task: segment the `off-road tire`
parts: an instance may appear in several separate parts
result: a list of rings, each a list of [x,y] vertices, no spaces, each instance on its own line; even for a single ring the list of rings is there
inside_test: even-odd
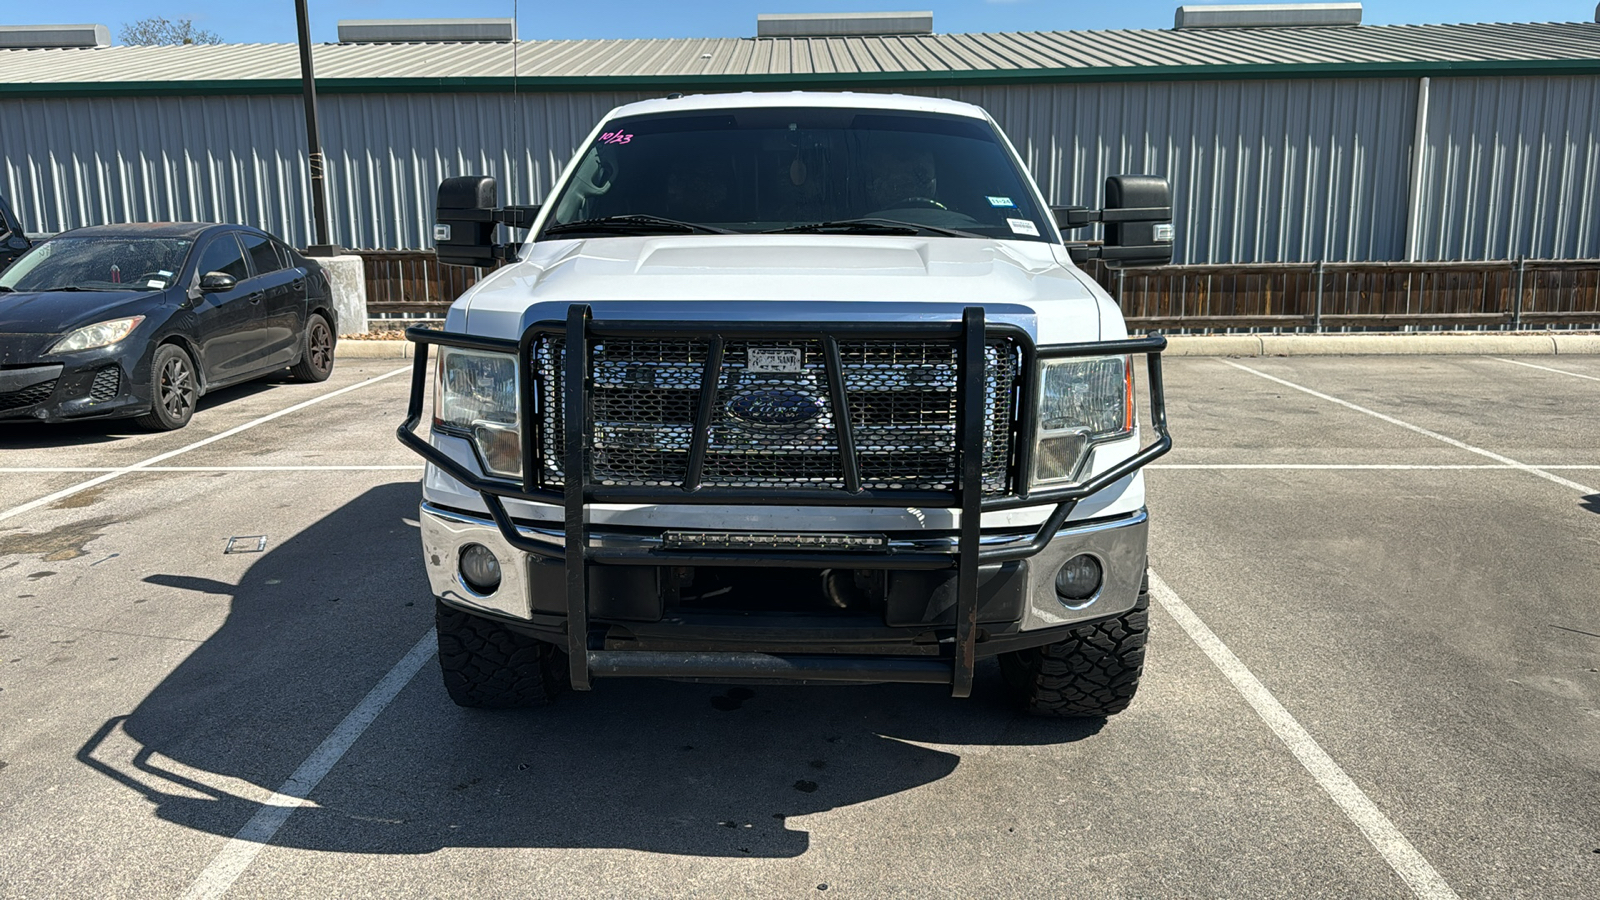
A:
[[[296,381],[313,383],[325,381],[330,376],[334,366],[334,352],[337,339],[328,320],[319,313],[313,313],[308,316],[301,338],[301,360],[290,369],[290,376]]]
[[[454,703],[467,708],[501,709],[545,706],[568,686],[569,671],[566,653],[554,645],[511,630],[492,620],[466,613],[436,600],[436,625],[439,662],[446,690]]]
[[[1055,643],[1000,655],[999,660],[1007,685],[1028,713],[1045,717],[1106,717],[1127,709],[1135,694],[1140,680],[1148,632],[1148,575],[1142,585],[1135,607],[1119,617],[1081,626],[1070,631],[1067,638]]]
[[[150,387],[151,411],[134,419],[135,426],[152,431],[170,431],[184,427],[192,418],[200,392],[196,367],[188,353],[175,344],[163,344],[156,349],[151,362]]]

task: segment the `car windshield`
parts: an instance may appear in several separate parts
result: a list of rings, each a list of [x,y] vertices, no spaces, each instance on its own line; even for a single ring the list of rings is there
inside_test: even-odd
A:
[[[1018,166],[991,124],[980,118],[895,111],[827,108],[772,108],[641,116],[612,120],[585,154],[558,197],[539,239],[632,234],[805,231],[1051,240],[1051,233]]]
[[[189,240],[164,238],[73,237],[63,236],[44,242],[20,258],[0,275],[0,288],[15,292],[64,290],[133,291],[157,291],[171,286],[178,277],[192,244]]]

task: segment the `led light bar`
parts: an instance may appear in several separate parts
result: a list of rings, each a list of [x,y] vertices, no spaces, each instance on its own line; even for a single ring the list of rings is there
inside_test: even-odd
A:
[[[822,533],[798,532],[787,533],[773,532],[739,532],[719,531],[711,532],[669,531],[662,535],[662,548],[673,550],[796,550],[862,551],[887,549],[888,538],[881,534]]]

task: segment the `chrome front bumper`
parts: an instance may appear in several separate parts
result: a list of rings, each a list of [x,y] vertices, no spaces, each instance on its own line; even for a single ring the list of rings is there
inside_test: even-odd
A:
[[[1042,551],[1026,560],[1026,605],[1018,626],[1021,632],[1116,616],[1134,607],[1145,569],[1148,516],[1143,509],[1131,515],[1061,528]],[[419,514],[424,557],[433,594],[450,604],[498,616],[527,621],[534,616],[529,555],[511,546],[491,519],[422,502]],[[1105,577],[1101,590],[1088,601],[1069,608],[1058,598],[1054,586],[1056,572],[1068,559],[1083,552],[1099,560]],[[461,578],[459,558],[462,548],[475,542],[493,551],[500,564],[503,582],[491,596],[477,593]],[[660,544],[659,536],[607,531],[597,528],[590,532],[590,547],[647,550]],[[891,541],[895,550],[955,553],[956,537],[942,535]],[[520,536],[558,550],[564,546],[564,532],[558,528],[517,523]],[[983,548],[1000,548],[1031,540],[1032,534],[989,534],[982,537]],[[863,568],[871,568],[870,558],[863,558]]]

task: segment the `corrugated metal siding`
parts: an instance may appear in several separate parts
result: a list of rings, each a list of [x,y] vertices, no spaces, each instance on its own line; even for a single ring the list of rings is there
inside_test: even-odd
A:
[[[264,96],[114,99],[0,100],[0,184],[29,231],[54,232],[87,225],[124,221],[224,221],[256,225],[303,247],[311,241],[312,228],[303,113],[299,98]],[[331,223],[334,241],[357,248],[412,248],[430,246],[434,193],[441,178],[467,173],[495,175],[501,182],[502,202],[529,202],[544,195],[582,138],[611,107],[645,98],[640,93],[570,94],[346,95],[320,101]]]
[[[980,104],[1000,122],[1053,202],[1097,205],[1105,175],[1128,171],[1165,175],[1173,181],[1178,263],[1396,260],[1402,257],[1416,92],[1413,79],[1335,80],[949,87],[920,91]],[[31,230],[53,231],[102,222],[170,219],[228,221],[259,225],[303,247],[311,238],[302,113],[295,97],[244,96],[179,98],[0,100],[0,184]],[[1423,258],[1600,258],[1600,76],[1566,78],[1433,79],[1425,185]],[[334,241],[362,249],[430,246],[433,194],[440,178],[467,172],[500,177],[503,203],[541,200],[579,141],[606,111],[643,93],[475,94],[335,95],[321,100]]]
[[[1008,134],[1053,204],[1099,205],[1107,175],[1135,173],[1162,175],[1172,183],[1176,233],[1175,262],[1196,263],[1395,259],[1403,249],[1409,152],[1414,127],[1415,82],[1404,79],[1057,85],[940,89],[919,92],[967,101],[987,108]]]
[[[1600,258],[1600,76],[1598,77],[1433,79],[1425,145],[1419,258],[1430,260],[1533,258]]]

